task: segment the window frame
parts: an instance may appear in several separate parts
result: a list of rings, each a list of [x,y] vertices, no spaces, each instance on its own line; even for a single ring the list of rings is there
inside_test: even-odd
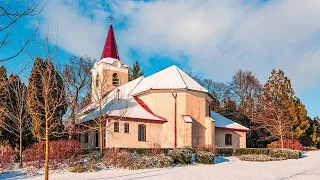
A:
[[[130,133],[130,126],[128,122],[124,123],[124,133]]]
[[[146,141],[146,125],[144,124],[139,124],[138,127],[138,141]]]
[[[232,145],[232,134],[225,134],[225,145]],[[229,139],[228,140],[228,138],[229,138]],[[229,141],[230,141],[230,142],[229,143]]]
[[[120,82],[119,84],[120,79],[118,74],[117,73],[113,73],[112,78],[112,85],[115,86],[119,86]]]
[[[114,122],[114,132],[120,132],[119,129],[119,122]]]

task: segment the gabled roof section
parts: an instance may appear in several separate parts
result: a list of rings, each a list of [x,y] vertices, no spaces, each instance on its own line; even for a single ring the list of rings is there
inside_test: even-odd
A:
[[[133,91],[133,95],[135,95],[151,89],[186,89],[198,91],[207,93],[208,91],[189,76],[175,65],[172,66],[167,68],[146,78],[144,78],[137,88]]]
[[[250,131],[249,128],[246,127],[231,120],[213,111],[211,111],[210,114],[211,114],[210,117],[211,119],[215,120],[215,127],[222,128],[237,130],[244,131]]]
[[[103,51],[101,57],[101,59],[106,58],[112,58],[120,60],[118,53],[117,46],[113,29],[111,22],[110,25],[107,37],[105,43]]]
[[[132,95],[132,91],[136,88],[143,78],[144,77],[140,77],[123,85],[116,88],[109,93],[102,101],[102,114],[108,117],[116,117],[141,120],[147,120],[159,122],[166,122],[167,120],[155,114],[141,105]],[[80,112],[80,117],[78,124],[86,122],[91,120],[100,116],[100,112],[97,103],[92,103]]]

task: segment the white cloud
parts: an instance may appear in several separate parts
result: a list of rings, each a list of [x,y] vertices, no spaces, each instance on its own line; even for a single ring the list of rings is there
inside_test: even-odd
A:
[[[320,72],[320,0],[273,0],[263,3],[256,1],[221,0],[188,1],[184,0],[172,1],[167,1],[137,2],[120,1],[112,2],[95,1],[88,9],[71,2],[52,1],[48,4],[48,8],[43,17],[46,25],[55,26],[57,21],[59,25],[59,42],[61,47],[77,55],[87,55],[99,58],[107,30],[107,16],[111,10],[117,21],[121,25],[120,31],[116,31],[117,41],[122,57],[128,57],[129,50],[135,50],[145,58],[156,56],[170,57],[181,63],[183,57],[188,57],[188,65],[207,74],[211,78],[219,80],[229,80],[238,68],[251,69],[261,80],[265,81],[273,68],[283,68],[293,82],[294,88],[301,92],[311,86],[318,87]]]

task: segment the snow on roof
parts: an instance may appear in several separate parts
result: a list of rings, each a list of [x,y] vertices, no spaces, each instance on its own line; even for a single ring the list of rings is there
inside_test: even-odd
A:
[[[210,119],[211,117],[214,121],[215,119],[215,127],[226,128],[232,129],[236,129],[240,130],[249,131],[249,128],[242,126],[242,125],[235,122],[217,113],[213,111],[211,111]]]
[[[107,95],[102,101],[102,111],[101,109],[102,114],[106,115],[110,117],[120,117],[137,119],[148,120],[162,121],[166,121],[166,120],[150,112],[141,106],[139,104],[132,95],[132,91],[141,81],[144,78],[141,77],[116,88]],[[98,103],[93,103],[81,111],[81,113],[84,114],[78,122],[78,124],[91,120],[100,116],[100,112],[98,107]]]
[[[135,95],[151,89],[186,89],[204,92],[209,92],[199,84],[180,69],[176,66],[174,65],[145,78],[144,78],[137,88],[134,90],[133,95]]]

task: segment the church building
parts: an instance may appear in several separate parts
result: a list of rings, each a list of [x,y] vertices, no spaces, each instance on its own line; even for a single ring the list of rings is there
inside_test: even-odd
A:
[[[78,117],[78,124],[91,124],[99,118],[104,117],[105,121],[103,125],[103,137],[100,137],[98,131],[89,132],[81,135],[80,140],[82,148],[92,149],[102,146],[105,148],[123,147],[124,148],[151,148],[155,147],[168,148],[197,147],[197,146],[214,145],[218,147],[246,148],[246,134],[249,129],[211,110],[210,105],[213,99],[210,93],[178,67],[174,66],[169,67],[147,77],[140,77],[132,81],[128,81],[129,66],[124,64],[121,60],[119,56],[112,24],[110,23],[108,34],[105,43],[100,61],[96,62],[92,69],[92,94],[91,103],[81,111]],[[100,144],[99,138],[103,138],[103,144]]]

